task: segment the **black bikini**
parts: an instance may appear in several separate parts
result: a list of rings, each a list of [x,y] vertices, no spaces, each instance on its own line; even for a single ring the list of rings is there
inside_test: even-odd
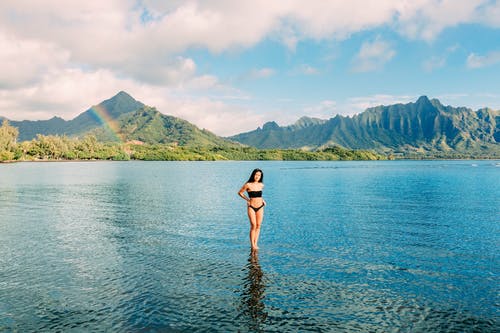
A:
[[[257,198],[262,197],[262,191],[247,191],[250,198]],[[260,207],[257,207],[257,208],[250,205],[248,206],[251,208],[256,212],[260,210],[261,208],[265,206],[264,202]]]
[[[248,194],[250,198],[255,198],[262,197],[262,191],[248,191]]]

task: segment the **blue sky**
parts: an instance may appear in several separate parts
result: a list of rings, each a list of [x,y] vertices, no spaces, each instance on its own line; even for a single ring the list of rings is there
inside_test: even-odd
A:
[[[283,126],[292,123],[302,116],[329,118],[337,114],[353,115],[373,106],[414,101],[421,95],[437,98],[445,105],[500,109],[500,5],[499,1],[469,0],[287,1],[139,1],[111,0],[104,3],[92,2],[47,0],[0,3],[0,115],[14,120],[29,119],[47,119],[55,115],[69,119],[122,90],[146,104],[157,107],[160,112],[180,117],[220,135],[230,135],[254,129],[273,119]]]

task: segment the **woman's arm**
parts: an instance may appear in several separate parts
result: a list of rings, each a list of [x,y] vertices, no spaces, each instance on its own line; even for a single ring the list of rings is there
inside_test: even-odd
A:
[[[247,189],[248,186],[246,182],[239,191],[238,194],[239,196],[248,202],[250,202],[250,198],[248,198],[248,197],[244,195],[244,193]]]

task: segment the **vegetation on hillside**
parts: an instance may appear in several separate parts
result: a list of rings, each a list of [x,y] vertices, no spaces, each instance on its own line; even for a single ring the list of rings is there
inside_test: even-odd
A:
[[[262,149],[233,145],[224,145],[220,146],[212,145],[190,145],[182,146],[175,143],[160,143],[150,144],[134,141],[129,143],[113,142],[100,142],[94,135],[87,135],[80,139],[54,135],[47,136],[41,135],[30,141],[16,142],[18,131],[5,120],[0,128],[0,161],[35,161],[90,160],[154,160],[169,161],[178,160],[189,161],[244,160],[343,160],[372,160],[385,159],[384,156],[368,151],[361,151],[347,150],[337,147],[328,148],[318,151],[308,151],[289,149]]]
[[[98,104],[69,121],[56,117],[49,120],[10,122],[11,126],[3,126],[0,147],[0,160],[61,159],[96,159],[217,160],[221,159],[240,160],[276,159],[281,160],[317,160],[401,158],[417,159],[442,158],[500,158],[500,112],[485,108],[477,111],[443,105],[437,100],[430,100],[424,96],[413,103],[374,107],[352,117],[337,116],[328,120],[303,117],[292,125],[281,127],[276,122],[268,122],[262,128],[228,138],[222,138],[183,119],[167,115],[136,100],[125,92],[121,92],[113,97]]]

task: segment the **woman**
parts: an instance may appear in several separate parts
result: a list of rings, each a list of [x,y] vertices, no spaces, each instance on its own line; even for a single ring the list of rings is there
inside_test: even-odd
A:
[[[250,224],[250,241],[252,250],[257,250],[259,249],[257,245],[259,237],[261,224],[263,219],[264,207],[266,204],[262,197],[262,191],[264,186],[263,181],[263,172],[259,169],[254,169],[248,181],[242,187],[237,194],[247,201],[247,211]],[[248,197],[244,195],[245,190],[248,194]]]

